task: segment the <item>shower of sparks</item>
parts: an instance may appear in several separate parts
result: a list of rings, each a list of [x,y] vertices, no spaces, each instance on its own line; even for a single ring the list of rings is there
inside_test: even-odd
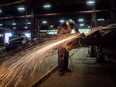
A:
[[[12,87],[10,86],[15,87],[26,87],[25,83],[24,82],[26,81],[24,81],[27,77],[31,77],[30,78],[34,76],[35,72],[37,69],[44,61],[49,54],[56,48],[60,45],[62,44],[65,45],[65,44],[70,42],[77,38],[80,35],[76,34],[74,35],[68,35],[67,37],[67,35],[61,38],[43,43],[40,47],[40,45],[30,51],[29,51],[23,55],[16,55],[3,62],[1,66],[0,67],[0,82],[1,80],[0,86],[3,87]],[[27,74],[30,73],[30,75]]]
[[[59,46],[64,46],[68,43],[80,37],[79,33],[74,35],[66,35],[58,39],[49,41],[45,43],[44,42],[41,46],[39,45],[33,49],[28,51],[23,54],[21,53],[14,56],[13,56],[2,63],[0,67],[0,87],[28,87],[25,84],[25,80],[27,77],[31,79],[35,74],[35,71],[39,68],[37,67],[41,67],[41,65],[45,60],[48,55],[55,49]],[[111,28],[112,26],[116,25],[115,23],[114,25],[110,25],[105,27],[97,27],[93,29],[84,35],[87,36],[97,31],[98,30]]]

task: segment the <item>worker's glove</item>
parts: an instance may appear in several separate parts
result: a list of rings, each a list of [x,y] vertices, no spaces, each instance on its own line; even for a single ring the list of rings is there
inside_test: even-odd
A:
[[[77,39],[73,41],[64,45],[64,46],[67,51],[71,51],[73,49],[80,47],[80,43],[79,39]]]

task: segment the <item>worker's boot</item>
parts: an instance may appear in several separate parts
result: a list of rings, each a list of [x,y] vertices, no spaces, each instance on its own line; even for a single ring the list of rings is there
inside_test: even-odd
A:
[[[63,70],[59,70],[59,74],[60,76],[64,75],[64,71]]]
[[[67,68],[63,70],[66,72],[71,72],[71,70]]]

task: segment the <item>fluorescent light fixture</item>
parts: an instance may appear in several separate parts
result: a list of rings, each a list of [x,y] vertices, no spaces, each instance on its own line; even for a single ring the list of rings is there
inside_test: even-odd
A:
[[[60,23],[64,23],[65,21],[66,20],[62,19],[61,18]]]
[[[12,25],[16,25],[16,23],[12,23]]]
[[[0,26],[3,26],[3,24],[0,24]]]
[[[13,29],[16,29],[16,27],[13,27]]]
[[[0,37],[3,37],[3,34],[0,34]]]
[[[52,35],[53,35],[57,34],[57,31],[55,30],[51,30],[47,32],[47,34]]]
[[[27,29],[29,27],[26,26],[23,28]]]
[[[80,27],[83,27],[84,25],[85,24],[80,24]]]
[[[89,30],[91,27],[92,26],[88,26]]]
[[[2,10],[0,8],[0,13],[2,13]]]
[[[43,24],[47,24],[47,21],[43,20],[45,21],[42,21]]]
[[[50,4],[46,4],[42,7],[47,8],[51,8],[51,5]]]
[[[27,24],[31,24],[31,22],[27,22]]]
[[[83,18],[79,18],[78,20],[79,22],[83,22],[85,20]]]
[[[106,19],[103,18],[101,18],[96,20],[100,21],[104,21]]]
[[[12,35],[12,33],[5,33],[5,43],[8,43],[9,45],[9,37],[13,36]]]
[[[91,30],[87,28],[84,29],[80,28],[79,31],[81,33],[87,33]]]
[[[89,0],[91,1],[87,1],[88,6],[89,5],[91,5],[95,4],[95,1],[94,0]]]
[[[53,26],[55,25],[50,25],[51,28],[55,27]]]
[[[25,9],[25,7],[21,7],[21,6],[17,8],[19,12],[20,11],[24,11]]]

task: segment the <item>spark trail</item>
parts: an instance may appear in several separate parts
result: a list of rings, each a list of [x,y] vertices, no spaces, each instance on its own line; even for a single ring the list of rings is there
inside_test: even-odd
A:
[[[25,79],[28,77],[32,78],[34,76],[35,72],[38,68],[39,67],[41,67],[41,65],[45,60],[48,55],[56,48],[60,45],[63,44],[62,46],[64,46],[68,43],[74,40],[79,37],[79,34],[74,34],[76,35],[67,35],[61,38],[55,40],[49,41],[41,45],[41,46],[39,45],[33,49],[27,52],[23,55],[22,54],[16,55],[3,62],[0,67],[0,87],[28,87],[25,84]],[[109,25],[105,27],[99,27],[95,28],[84,35],[87,36],[88,36],[93,33],[97,31],[97,30],[106,29],[110,28],[115,25],[116,27],[116,24],[112,25]],[[30,73],[29,75],[27,74]]]
[[[27,77],[28,73],[30,73],[30,77],[30,78],[34,76],[35,72],[37,69],[44,61],[49,54],[56,48],[60,45],[62,44],[65,45],[67,43],[72,41],[78,37],[80,35],[75,34],[77,35],[73,35],[67,36],[67,35],[63,37],[56,40],[48,41],[48,42],[43,44],[40,46],[38,46],[30,51],[27,52],[29,53],[24,53],[26,54],[21,56],[16,55],[12,57],[4,62],[2,64],[0,67],[0,79],[1,83],[0,86],[3,87],[26,87],[25,82],[24,84],[24,80],[28,77],[29,77],[28,75]]]

